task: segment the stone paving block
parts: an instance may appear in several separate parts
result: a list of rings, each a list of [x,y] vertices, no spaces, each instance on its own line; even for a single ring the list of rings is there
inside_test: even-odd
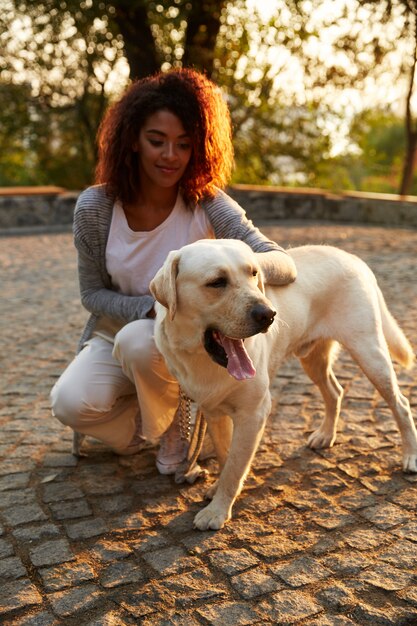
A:
[[[48,611],[41,611],[31,612],[25,616],[13,619],[12,617],[7,626],[59,626],[59,620]]]
[[[201,626],[201,621],[196,619],[189,615],[185,615],[182,611],[179,613],[171,613],[168,615],[159,616],[153,615],[152,617],[143,619],[141,623],[144,626]]]
[[[399,610],[396,611],[385,608],[381,609],[365,603],[361,603],[355,607],[355,608],[352,612],[353,617],[356,621],[356,622],[362,626],[401,626],[401,623],[408,626],[411,623],[403,620]],[[412,621],[411,624],[413,626]]]
[[[25,489],[5,491],[1,493],[0,500],[0,510],[9,508],[10,506],[30,504],[34,503],[36,500],[36,494],[34,490],[30,488]]]
[[[384,531],[373,528],[357,528],[347,532],[345,539],[347,545],[358,550],[368,550],[373,549],[390,542],[390,538]]]
[[[182,538],[181,543],[187,547],[189,551],[195,554],[205,554],[218,549],[227,549],[229,545],[228,542],[228,536],[220,533],[208,531],[204,533],[198,532],[194,532],[188,536]],[[224,532],[227,533],[227,528]]]
[[[121,561],[113,563],[102,569],[100,576],[100,583],[104,588],[108,589],[123,585],[130,583],[137,583],[142,582],[145,578],[143,567],[131,559],[127,561]]]
[[[14,549],[12,544],[6,539],[0,539],[0,558],[3,558],[8,557],[14,554]]]
[[[233,575],[243,571],[259,563],[259,560],[246,549],[234,549],[232,550],[213,551],[209,556],[210,563],[221,570],[228,575]]]
[[[377,504],[378,501],[376,496],[371,493],[366,489],[365,489],[356,485],[354,487],[344,491],[336,496],[336,500],[340,507],[354,511]]]
[[[258,610],[274,623],[285,625],[292,624],[304,619],[311,618],[323,611],[323,607],[316,602],[308,595],[299,591],[289,590],[282,590],[272,595],[267,599],[258,604]]]
[[[59,539],[57,540],[53,540],[47,541],[35,547],[30,550],[30,557],[32,562],[35,567],[46,566],[57,564],[72,560],[75,558],[69,547],[68,542],[64,539]]]
[[[275,558],[289,555],[299,550],[299,546],[296,542],[289,538],[283,533],[277,533],[272,536],[268,536],[256,541],[254,541],[251,547],[254,552],[262,557],[271,558]]]
[[[104,534],[108,531],[108,524],[101,518],[95,518],[72,523],[65,524],[66,534],[72,539],[77,540],[86,539]]]
[[[135,626],[137,622],[136,623],[133,619],[121,614],[123,612],[111,611],[107,611],[103,613],[83,624],[83,626]]]
[[[411,586],[406,589],[398,591],[397,595],[400,598],[411,604],[414,607],[416,607],[416,611],[415,612],[417,617],[417,584],[416,584],[412,586]]]
[[[288,585],[292,587],[297,587],[305,585],[315,581],[321,580],[327,578],[331,575],[331,571],[321,565],[317,560],[304,556],[293,560],[288,563],[284,563],[272,566],[269,568],[272,573],[280,578]]]
[[[137,620],[141,620],[145,616],[156,613],[166,613],[175,608],[175,600],[172,595],[167,591],[156,581],[152,581],[152,583],[142,585],[140,589],[134,592],[126,592],[122,595],[114,593],[111,597],[115,603],[119,605]]]
[[[232,576],[230,580],[231,584],[243,599],[250,600],[274,591],[277,591],[283,588],[283,584],[261,571],[259,567],[237,575]]]
[[[50,507],[52,514],[53,518],[57,520],[65,520],[78,518],[92,515],[92,511],[88,503],[85,499],[80,499],[82,500],[68,501],[57,503],[50,503],[49,507]]]
[[[392,534],[398,537],[405,538],[409,539],[414,542],[417,542],[417,520],[415,521],[411,521],[405,524],[400,527],[395,528],[391,530],[391,534]]]
[[[379,560],[395,565],[398,568],[405,569],[411,571],[417,566],[417,545],[409,541],[406,540],[402,541],[398,541],[391,545],[388,549],[384,551],[378,556]]]
[[[38,571],[42,579],[43,585],[46,591],[56,591],[64,589],[68,587],[79,585],[81,583],[90,581],[95,579],[96,575],[92,567],[87,563],[80,560],[78,561],[74,560],[74,561],[67,562],[48,568],[42,568]]]
[[[319,603],[327,609],[333,610],[337,612],[345,611],[350,607],[356,605],[357,599],[351,591],[343,585],[341,581],[336,581],[336,582],[325,587],[315,594],[315,596]]]
[[[104,562],[110,562],[114,560],[124,559],[133,553],[133,548],[128,545],[127,543],[122,540],[103,539],[98,541],[92,548],[91,553],[94,557]]]
[[[354,576],[364,569],[373,565],[374,560],[371,556],[355,551],[348,550],[340,552],[333,552],[323,558],[323,564],[333,572],[339,576]]]
[[[347,513],[341,509],[334,508],[333,510],[316,510],[309,513],[309,518],[319,526],[327,530],[331,530],[345,527],[355,523],[356,519],[354,515]]]
[[[20,527],[15,528],[12,532],[13,536],[20,542],[25,542],[32,543],[39,540],[44,539],[56,537],[60,536],[60,529],[55,525],[50,523],[46,523],[41,525],[32,526]]]
[[[147,563],[160,574],[163,576],[171,575],[175,573],[178,573],[186,569],[190,569],[199,567],[202,564],[199,558],[187,555],[181,547],[173,546],[149,553],[144,553],[142,556]]]
[[[379,528],[385,530],[392,528],[394,526],[410,521],[410,513],[395,505],[387,502],[363,509],[359,511],[359,514],[374,524]]]
[[[6,583],[0,586],[0,619],[4,619],[1,616],[6,614],[16,609],[23,609],[35,605],[39,605],[42,601],[42,597],[32,582],[28,579],[24,579]]]
[[[10,475],[5,475],[0,478],[0,492],[11,490],[16,490],[26,488],[30,480],[30,472],[16,473],[12,473],[11,471]]]
[[[379,588],[389,591],[395,591],[403,589],[409,585],[414,578],[412,573],[398,569],[388,564],[381,564],[366,570],[359,575],[359,579]]]
[[[205,619],[210,626],[223,626],[226,624],[232,624],[235,626],[247,626],[253,624],[255,624],[260,621],[260,617],[254,609],[248,604],[241,602],[228,602],[197,609],[197,613]]]
[[[134,539],[129,541],[129,546],[139,553],[147,552],[152,551],[156,549],[168,546],[170,543],[169,539],[165,536],[163,530],[161,529],[157,531],[149,529],[146,533],[141,533],[138,537]],[[195,536],[197,538],[203,536],[200,534],[198,535],[193,535],[193,540]]]
[[[144,518],[142,514],[137,512],[127,512],[127,513],[117,516],[109,518],[109,527],[113,531],[125,532],[127,530],[139,530],[144,526],[145,522]]]
[[[130,510],[132,506],[133,499],[133,495],[122,494],[124,495],[113,495],[107,498],[105,497],[100,497],[93,503],[98,510],[98,511],[104,514],[120,513],[121,512]]]
[[[170,594],[175,602],[175,606],[185,609],[203,601],[207,602],[216,598],[221,599],[227,596],[227,591],[223,582],[216,581],[215,577],[206,567],[201,567],[192,571],[184,572],[164,579],[161,585],[162,589]]]
[[[108,495],[121,493],[124,488],[124,481],[121,479],[116,477],[102,476],[98,476],[93,473],[89,476],[86,476],[82,481],[83,490],[86,494],[93,495]]]
[[[43,485],[43,502],[48,503],[55,502],[59,502],[67,500],[76,500],[84,497],[83,491],[75,484],[67,482],[58,482],[56,483],[51,483]]]
[[[48,599],[54,611],[59,617],[64,618],[70,617],[87,610],[97,605],[101,601],[102,593],[98,587],[92,584],[88,584],[81,587],[76,587],[72,589],[48,594]]]
[[[33,504],[13,506],[6,510],[2,511],[2,515],[9,526],[16,526],[27,523],[48,520],[47,516],[41,507],[36,503]]]
[[[0,578],[12,580],[13,579],[17,579],[27,575],[27,571],[19,557],[9,557],[4,559],[0,559]]]

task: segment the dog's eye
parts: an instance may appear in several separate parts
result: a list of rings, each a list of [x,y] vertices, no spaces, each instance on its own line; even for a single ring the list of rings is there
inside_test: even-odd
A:
[[[252,276],[255,277],[258,275],[258,271],[257,270],[253,270],[252,272]]]
[[[226,287],[227,283],[227,279],[224,277],[220,277],[208,283],[207,284],[206,286],[208,287],[215,288],[222,288]]]

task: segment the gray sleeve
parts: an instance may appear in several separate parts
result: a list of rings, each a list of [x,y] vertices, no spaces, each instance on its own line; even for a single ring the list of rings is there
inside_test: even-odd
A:
[[[107,228],[105,200],[97,192],[93,195],[91,189],[89,194],[84,193],[79,198],[74,215],[74,243],[78,253],[78,274],[81,302],[87,311],[98,316],[105,316],[125,323],[146,317],[146,314],[153,308],[154,299],[151,295],[137,296],[129,296],[118,293],[111,288],[110,278],[105,270],[105,264],[103,260],[105,253],[106,237],[102,234],[107,232]]]
[[[206,198],[201,203],[212,225],[217,239],[227,238],[241,240],[250,246],[254,252],[258,253],[258,260],[261,266],[266,282],[277,285],[287,284],[294,281],[297,273],[294,262],[284,249],[275,242],[267,238],[247,217],[242,207],[224,192],[219,190],[214,198]]]
[[[154,303],[154,299],[151,295],[137,296],[129,296],[117,293],[117,292],[106,287],[101,276],[101,273],[94,259],[80,249],[78,249],[78,272],[81,302],[86,310],[99,316],[105,316],[115,320],[127,323],[139,319],[145,318],[147,313],[152,309]]]

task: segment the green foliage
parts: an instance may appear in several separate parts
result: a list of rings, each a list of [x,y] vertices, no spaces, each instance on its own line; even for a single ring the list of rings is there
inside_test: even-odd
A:
[[[334,155],[340,126],[346,125],[345,108],[334,105],[341,93],[349,93],[349,88],[365,89],[369,82],[387,74],[386,59],[394,59],[400,32],[412,51],[407,0],[345,0],[325,14],[320,0],[277,0],[277,11],[265,22],[259,9],[247,7],[245,0],[207,0],[203,3],[190,0],[42,0],[3,0],[5,9],[0,15],[0,140],[0,184],[55,184],[78,189],[92,182],[95,159],[95,138],[100,120],[109,101],[119,95],[129,82],[128,69],[133,76],[182,64],[205,68],[226,94],[233,120],[236,163],[233,182],[285,185],[319,186],[339,191],[346,188],[397,192],[405,146],[405,135],[400,121],[389,112],[367,110],[354,118],[343,154]],[[402,60],[397,68],[398,76],[409,67]],[[325,41],[326,55],[321,51]]]

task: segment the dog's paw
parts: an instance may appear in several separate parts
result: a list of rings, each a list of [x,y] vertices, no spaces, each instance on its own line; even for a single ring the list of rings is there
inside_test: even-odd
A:
[[[320,427],[310,435],[307,441],[308,448],[317,449],[331,447],[335,442],[336,438],[336,434],[332,431],[330,432],[321,427]]]
[[[417,454],[405,454],[403,457],[403,471],[407,473],[417,473]]]
[[[194,528],[201,530],[218,530],[222,528],[227,520],[231,518],[227,511],[222,510],[216,507],[212,502],[206,507],[197,514],[194,519]]]

